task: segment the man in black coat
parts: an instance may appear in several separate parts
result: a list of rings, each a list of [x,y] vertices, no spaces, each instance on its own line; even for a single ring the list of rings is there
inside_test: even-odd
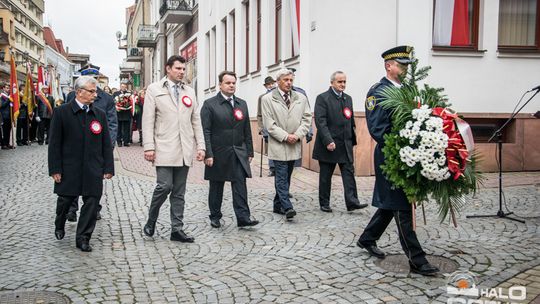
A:
[[[116,138],[118,125],[117,114],[114,101],[112,96],[103,91],[101,88],[97,87],[97,95],[93,102],[93,106],[105,112],[106,114],[110,137],[113,148],[116,142]],[[76,213],[78,209],[78,196],[73,201],[67,216],[67,220],[71,222],[77,222],[77,217]],[[75,91],[71,91],[68,95],[66,99],[66,103],[69,103],[75,99]],[[89,72],[86,72],[85,75],[96,77],[100,74],[91,74],[95,72],[88,69]],[[98,213],[97,218],[99,221],[101,218],[101,214],[100,212],[102,208],[100,204]]]
[[[238,227],[253,226],[258,224],[258,220],[251,220],[247,196],[246,177],[251,177],[250,163],[253,157],[253,150],[251,130],[247,103],[234,95],[236,88],[236,73],[224,70],[218,77],[219,81],[220,91],[216,96],[205,101],[201,111],[201,118],[206,147],[205,168],[204,178],[210,181],[209,196],[209,205],[211,226],[215,228],[221,227],[220,220],[222,216],[221,209],[223,195],[224,181],[231,181],[234,210]]]
[[[102,194],[103,184],[103,179],[110,179],[114,174],[114,163],[111,142],[105,112],[91,105],[97,93],[97,81],[90,76],[80,76],[75,83],[76,96],[74,100],[55,109],[51,123],[48,155],[49,173],[55,181],[54,192],[58,195],[55,224],[55,237],[62,240],[65,234],[64,228],[68,211],[73,200],[78,196],[82,196],[84,204],[82,208],[76,234],[76,247],[86,252],[92,251],[89,241],[95,226],[99,202]]]
[[[395,219],[402,248],[408,258],[411,271],[424,275],[435,275],[440,270],[428,262],[425,253],[422,249],[412,225],[412,209],[411,205],[402,189],[394,189],[392,184],[386,178],[380,166],[384,163],[384,155],[382,151],[385,144],[384,135],[390,132],[392,128],[392,117],[391,112],[380,107],[379,103],[383,99],[382,93],[386,87],[392,86],[401,87],[400,77],[404,76],[407,71],[408,64],[412,62],[410,56],[413,47],[405,46],[399,46],[386,51],[382,55],[385,62],[386,75],[369,90],[365,104],[367,126],[372,137],[377,143],[374,152],[374,163],[376,178],[372,201],[372,205],[378,208],[357,242],[358,246],[367,250],[371,255],[381,259],[385,257],[385,253],[378,248],[376,243],[384,232],[391,220]]]
[[[367,204],[360,204],[358,197],[356,183],[354,173],[354,164],[353,146],[357,144],[356,138],[353,105],[352,99],[348,94],[344,93],[346,86],[346,76],[342,71],[337,71],[332,74],[330,79],[331,87],[325,92],[317,96],[314,110],[315,122],[317,129],[317,133],[313,153],[313,158],[319,161],[320,170],[319,179],[319,198],[320,210],[324,212],[332,212],[330,205],[331,179],[337,163],[340,168],[344,189],[346,208],[350,211],[367,207]]]

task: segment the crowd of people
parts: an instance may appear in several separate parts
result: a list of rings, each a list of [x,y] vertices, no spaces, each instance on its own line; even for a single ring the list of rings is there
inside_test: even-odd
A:
[[[13,114],[13,104],[9,97],[10,83],[0,82],[1,93],[0,100],[0,144],[2,150],[14,149],[18,146],[28,146],[35,142],[39,145],[48,144],[49,140],[49,131],[52,115],[55,108],[65,103],[69,103],[75,96],[74,90],[70,86],[68,94],[63,99],[55,100],[49,93],[48,86],[43,86],[40,91],[48,101],[50,108],[37,96],[32,97],[33,102],[29,112],[28,102],[24,95],[26,91],[25,84],[18,87],[20,103],[19,112],[14,124],[12,120]],[[129,91],[126,83],[121,83],[119,89],[106,86],[102,89],[98,88],[98,97],[105,99],[104,110],[109,110],[110,120],[112,132],[115,136],[115,144],[128,147],[133,143],[133,133],[138,131],[139,137],[137,143],[142,147],[142,114],[145,90]],[[121,97],[128,96],[126,106]],[[113,99],[107,98],[108,95]]]
[[[166,200],[170,200],[171,241],[194,242],[195,238],[184,231],[185,194],[188,172],[194,161],[205,162],[204,179],[209,181],[208,207],[211,228],[221,228],[223,190],[225,182],[231,182],[232,202],[238,227],[257,226],[260,222],[252,216],[249,203],[246,179],[252,177],[250,163],[254,155],[252,133],[247,102],[238,96],[236,90],[237,75],[230,70],[219,73],[219,93],[203,102],[198,101],[194,90],[183,82],[186,66],[185,58],[174,54],[166,61],[166,77],[149,85],[146,92],[129,92],[124,84],[114,93],[99,89],[94,78],[85,75],[77,79],[73,93],[66,104],[59,106],[52,117],[49,138],[49,175],[56,181],[54,190],[58,195],[55,225],[55,237],[60,240],[64,238],[66,222],[77,209],[78,196],[82,196],[83,203],[76,234],[76,246],[83,251],[93,251],[89,242],[99,215],[103,179],[110,179],[114,175],[113,146],[130,146],[132,130],[143,130],[140,139],[144,152],[144,158],[156,168],[156,183],[149,206],[147,219],[142,232],[150,238],[154,235],[161,207]],[[273,161],[275,193],[273,200],[273,212],[284,216],[287,221],[292,221],[297,214],[291,201],[289,192],[293,170],[302,154],[302,141],[307,140],[312,130],[312,118],[317,128],[312,157],[320,162],[319,207],[322,212],[333,212],[330,203],[331,180],[335,167],[339,166],[343,182],[346,209],[351,212],[368,206],[359,202],[354,173],[353,146],[357,145],[352,96],[345,93],[347,77],[343,70],[330,74],[330,88],[317,96],[313,112],[305,92],[294,88],[294,71],[284,68],[265,80],[266,93],[260,96],[257,116],[261,133],[267,138],[268,158]],[[375,151],[376,180],[372,203],[378,209],[357,241],[357,245],[374,257],[384,259],[386,255],[376,244],[393,218],[396,222],[400,243],[409,260],[411,271],[424,275],[435,275],[439,270],[427,261],[412,225],[411,205],[401,189],[393,187],[381,172],[380,165],[385,161],[381,150],[385,143],[384,135],[392,129],[391,114],[378,105],[382,98],[381,92],[388,86],[401,86],[401,79],[411,61],[409,46],[399,46],[382,53],[386,75],[369,90],[365,103],[366,119],[369,132],[377,144]]]

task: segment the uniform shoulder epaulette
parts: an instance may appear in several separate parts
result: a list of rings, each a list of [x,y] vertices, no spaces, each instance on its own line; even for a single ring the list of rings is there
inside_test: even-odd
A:
[[[382,82],[378,81],[380,82],[378,82],[373,85],[372,86],[370,89],[370,91],[373,90],[377,89],[381,84],[382,86]]]

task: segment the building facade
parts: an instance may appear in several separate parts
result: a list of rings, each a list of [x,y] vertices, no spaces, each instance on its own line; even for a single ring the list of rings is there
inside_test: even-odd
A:
[[[37,76],[37,67],[44,64],[44,53],[45,45],[43,35],[43,24],[44,0],[3,0],[9,5],[15,20],[14,25],[16,42],[12,50],[15,56],[17,62],[23,63],[27,62],[30,64],[34,78]],[[18,79],[23,79],[26,74],[26,69],[25,64],[17,64]]]
[[[14,23],[15,21],[13,13],[11,12],[10,5],[4,1],[0,1],[0,81],[8,82],[10,77],[10,64],[11,56],[10,51],[15,44],[15,32]]]
[[[44,27],[43,31],[45,43],[45,66],[48,72],[49,73],[58,79],[60,87],[62,91],[67,90],[73,86],[73,77],[72,79],[74,65],[68,60],[66,51],[65,51],[62,40],[55,37],[53,30],[49,27]]]
[[[366,94],[370,87],[385,75],[381,52],[397,45],[413,45],[421,66],[432,66],[431,74],[425,81],[434,87],[443,87],[454,109],[471,124],[479,152],[483,155],[482,170],[496,171],[497,163],[494,157],[496,145],[487,141],[491,134],[503,124],[524,92],[538,85],[540,75],[540,0],[471,0],[465,1],[443,0],[360,1],[350,0],[331,1],[273,0],[229,0],[225,1],[200,1],[199,6],[198,52],[203,56],[198,62],[199,80],[198,95],[201,100],[215,95],[218,90],[217,76],[221,70],[232,70],[238,74],[237,94],[248,101],[251,118],[255,116],[257,97],[264,92],[263,79],[283,67],[296,68],[295,85],[305,89],[312,106],[318,94],[328,89],[332,71],[341,70],[347,74],[347,93],[353,96],[359,146],[355,147],[356,175],[373,175],[373,150],[375,143],[371,140],[365,123],[364,104]],[[530,103],[503,132],[504,152],[503,159],[504,171],[540,170],[540,141],[533,133],[536,128],[540,128],[540,121],[529,114],[538,111],[538,104]],[[304,144],[303,166],[318,171],[317,162],[311,159],[311,144]]]

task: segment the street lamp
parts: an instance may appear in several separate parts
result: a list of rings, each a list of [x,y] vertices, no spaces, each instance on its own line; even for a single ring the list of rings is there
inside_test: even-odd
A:
[[[15,64],[18,65],[26,64],[28,61],[29,55],[28,51],[24,51],[22,55],[23,56],[23,60],[21,61],[15,61]]]
[[[117,31],[116,33],[116,37],[119,44],[119,48],[120,47],[120,43],[122,35],[121,31]]]

